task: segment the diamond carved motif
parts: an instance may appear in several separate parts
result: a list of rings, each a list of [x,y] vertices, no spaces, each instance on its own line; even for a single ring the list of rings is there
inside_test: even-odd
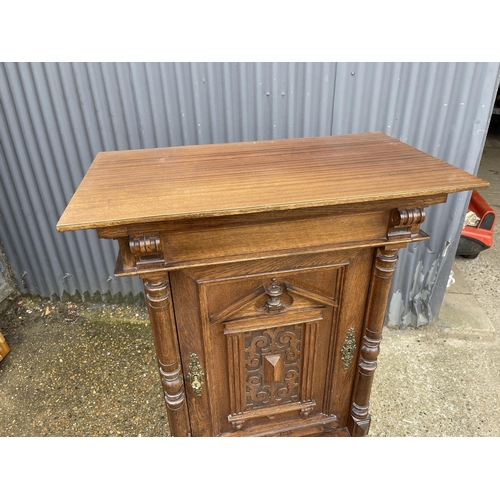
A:
[[[302,324],[283,327],[269,328],[247,334],[245,345],[245,366],[246,378],[247,410],[267,406],[297,401],[298,397],[300,364],[300,345],[302,329]]]

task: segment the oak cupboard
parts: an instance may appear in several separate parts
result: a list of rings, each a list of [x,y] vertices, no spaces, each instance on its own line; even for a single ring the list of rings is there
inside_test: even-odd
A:
[[[379,132],[352,135],[178,147],[98,153],[56,227],[59,231],[96,229],[99,237],[117,240],[119,248],[115,274],[119,276],[139,275],[143,281],[160,374],[172,436],[361,436],[367,434],[370,425],[369,400],[390,287],[399,249],[430,237],[420,230],[427,206],[445,202],[448,193],[488,187],[488,183]]]

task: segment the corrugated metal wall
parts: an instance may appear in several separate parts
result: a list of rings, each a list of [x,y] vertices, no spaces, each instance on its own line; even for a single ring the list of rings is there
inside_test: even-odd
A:
[[[373,131],[381,131],[404,142],[473,174],[477,172],[484,145],[497,87],[500,67],[498,63],[343,63],[337,65],[332,135]],[[421,228],[432,236],[428,241],[412,245],[400,252],[392,289],[387,323],[396,326],[419,325],[427,323],[437,316],[445,291],[459,239],[464,212],[467,206],[469,193],[450,195],[446,204],[431,207],[426,210],[427,218]]]
[[[10,268],[8,268],[6,264],[7,260],[4,254],[3,249],[0,243],[0,311],[2,311],[2,303],[14,290],[13,281],[10,275],[11,275]]]
[[[59,234],[55,229],[56,222],[98,151],[337,134],[379,130],[471,172],[476,171],[484,142],[499,70],[497,63],[72,63],[1,63],[0,68],[0,238],[22,291],[47,296],[81,293],[88,297],[135,297],[142,292],[139,279],[113,279],[116,248],[112,242],[98,240],[93,230]],[[440,304],[444,290],[439,288],[451,260],[443,257],[447,241],[455,242],[466,200],[465,195],[454,195],[444,207],[433,207],[426,223],[434,238],[428,243],[403,251],[394,284],[389,321],[400,326],[428,322],[433,306]]]

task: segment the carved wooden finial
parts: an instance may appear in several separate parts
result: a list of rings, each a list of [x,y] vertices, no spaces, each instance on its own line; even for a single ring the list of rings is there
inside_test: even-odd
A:
[[[266,288],[266,293],[269,297],[266,302],[266,307],[268,312],[272,313],[273,312],[280,312],[284,307],[281,301],[280,297],[283,293],[284,290],[283,287],[278,285],[276,278],[272,278],[270,286]]]

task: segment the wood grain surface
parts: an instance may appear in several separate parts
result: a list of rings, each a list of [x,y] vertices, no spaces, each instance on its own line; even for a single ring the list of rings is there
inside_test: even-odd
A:
[[[109,227],[121,225],[228,215],[246,214],[289,209],[362,203],[385,199],[408,198],[484,188],[490,184],[451,165],[381,133],[376,132],[350,135],[149,149],[99,153],[57,224],[58,231]]]

